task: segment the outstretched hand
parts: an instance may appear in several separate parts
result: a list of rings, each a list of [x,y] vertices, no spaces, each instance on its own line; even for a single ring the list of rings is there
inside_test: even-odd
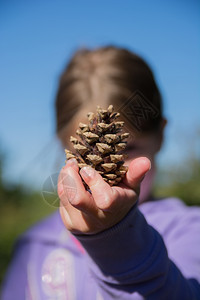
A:
[[[151,165],[149,159],[145,157],[140,157],[131,161],[129,168],[122,182],[117,186],[112,187],[104,181],[101,175],[91,167],[85,167],[81,169],[79,174],[79,168],[75,159],[70,159],[62,169],[59,176],[58,183],[58,193],[60,200],[60,213],[65,226],[70,231],[75,234],[95,234],[111,227],[121,221],[136,202],[138,198],[140,188],[140,184]],[[91,193],[85,189],[81,178],[81,176],[90,189]]]

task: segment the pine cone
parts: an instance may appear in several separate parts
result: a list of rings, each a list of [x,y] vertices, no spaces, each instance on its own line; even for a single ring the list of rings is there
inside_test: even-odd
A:
[[[124,121],[115,121],[121,114],[117,112],[113,112],[113,107],[111,104],[106,111],[99,106],[98,105],[96,113],[90,112],[87,114],[88,120],[88,124],[79,123],[79,129],[75,132],[79,136],[79,140],[71,135],[70,139],[75,150],[74,153],[66,149],[65,148],[66,157],[67,159],[76,158],[79,168],[89,165],[99,172],[103,178],[110,186],[117,185],[123,178],[127,171],[128,167],[124,166],[124,159],[128,156],[122,153],[126,146],[129,133],[123,133]],[[86,190],[90,188],[84,183]]]

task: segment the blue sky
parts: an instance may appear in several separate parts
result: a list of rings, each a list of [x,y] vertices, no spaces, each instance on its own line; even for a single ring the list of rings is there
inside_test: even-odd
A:
[[[195,153],[190,151],[192,146],[196,147],[196,133],[200,125],[200,87],[199,83],[200,73],[200,1],[189,0],[177,1],[143,1],[124,1],[104,0],[100,2],[87,0],[83,1],[44,0],[24,1],[5,0],[0,2],[0,34],[1,38],[0,51],[0,137],[1,149],[7,153],[7,158],[4,170],[4,179],[8,182],[23,182],[38,186],[52,172],[57,172],[64,162],[64,153],[55,139],[54,98],[60,73],[74,51],[80,47],[95,47],[112,44],[128,48],[143,56],[153,69],[164,99],[165,114],[169,121],[166,131],[166,141],[158,159],[159,164],[163,166],[181,163],[184,157]]]

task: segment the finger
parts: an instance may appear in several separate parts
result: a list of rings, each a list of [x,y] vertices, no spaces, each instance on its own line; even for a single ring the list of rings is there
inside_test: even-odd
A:
[[[58,184],[57,188],[60,199],[65,191],[65,195],[68,199],[68,201],[72,201],[73,195],[70,191],[71,189],[71,192],[77,190],[75,181],[72,176],[69,175],[65,170],[71,167],[75,170],[78,171],[79,169],[77,161],[75,158],[70,158],[72,159],[68,159],[65,166],[61,169],[58,180]],[[65,185],[65,189],[64,187]]]
[[[76,170],[78,171],[79,169],[77,160],[74,158],[70,158],[72,159],[68,159],[64,167],[62,168],[65,169],[69,167],[72,167]]]
[[[82,218],[83,218],[82,214],[84,214],[79,210],[75,208],[71,205],[69,203],[68,209],[62,205],[62,201],[59,209],[61,217],[64,224],[67,229],[71,232],[75,234],[79,234],[83,232],[78,229],[80,228],[84,229],[84,232],[87,232],[87,223],[82,222]],[[82,225],[86,224],[85,225],[85,226]]]
[[[109,184],[105,182],[101,175],[93,168],[92,168],[88,166],[87,167],[83,167],[80,171],[81,176],[90,189],[95,202],[95,203],[99,209],[104,210],[105,210],[109,209],[112,204],[114,200],[113,193],[112,189]]]
[[[73,177],[68,173],[68,169],[65,169],[63,168],[60,173],[58,179],[58,183],[57,187],[58,195],[62,203],[65,207],[68,205],[68,201],[70,203],[74,198],[76,194],[77,190],[77,185]]]
[[[68,230],[72,230],[73,226],[73,222],[72,222],[70,214],[68,212],[61,202],[60,208],[59,208],[62,220],[65,226]]]
[[[78,166],[74,161],[73,163],[72,158],[70,163],[70,159],[64,168],[63,167],[59,175],[58,182],[58,194],[63,202],[63,205],[65,205],[67,201],[71,202],[69,203],[76,202],[78,197],[78,193],[80,193],[84,196],[86,192],[85,190],[81,179],[78,173]]]
[[[74,169],[78,171],[79,167],[78,168],[78,164],[75,158],[74,158],[67,160],[66,165],[62,168],[58,178],[57,191],[60,198],[63,195],[64,191],[63,185],[64,181],[65,176],[66,178],[66,172],[65,174],[64,170],[69,167],[73,167]],[[70,185],[74,186],[75,184],[72,178],[70,177],[69,176],[67,186],[71,186]]]
[[[92,214],[96,213],[97,209],[93,198],[91,194],[87,191],[86,191],[81,178],[78,171],[72,167],[70,166],[69,166],[62,171],[63,176],[62,183],[62,187],[64,191],[64,192],[61,197],[62,203],[64,206],[68,205],[68,201],[74,207],[79,210],[86,213],[87,214]]]
[[[139,192],[139,190],[140,184],[144,177],[146,173],[150,170],[151,166],[151,163],[149,159],[145,157],[140,157],[131,161],[127,172],[125,177],[124,177],[123,181],[129,188],[133,189],[137,192]]]

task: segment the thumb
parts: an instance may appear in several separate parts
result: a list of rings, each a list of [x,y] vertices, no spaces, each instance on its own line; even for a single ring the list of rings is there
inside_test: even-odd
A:
[[[145,175],[151,168],[151,163],[149,159],[145,157],[139,157],[133,160],[132,160],[130,164],[127,172],[125,177],[124,178],[123,182],[130,188],[136,191],[137,192],[139,192],[140,184],[143,179]]]

